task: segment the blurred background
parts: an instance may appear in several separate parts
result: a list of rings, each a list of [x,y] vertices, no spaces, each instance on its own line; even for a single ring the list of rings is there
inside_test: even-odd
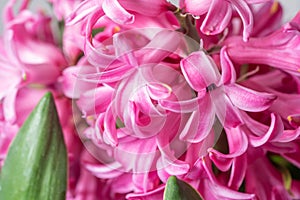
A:
[[[283,5],[284,9],[284,22],[288,21],[290,19],[299,11],[300,11],[300,0],[276,0],[278,1]],[[49,13],[50,11],[50,5],[47,0],[31,0],[31,2],[30,4],[32,9],[34,10],[42,8],[45,11]],[[0,14],[1,12],[0,21],[1,19],[0,26],[0,32],[1,32],[3,28],[2,17],[2,10],[6,2],[8,2],[8,0],[0,0]],[[152,0],[148,0],[150,1]]]

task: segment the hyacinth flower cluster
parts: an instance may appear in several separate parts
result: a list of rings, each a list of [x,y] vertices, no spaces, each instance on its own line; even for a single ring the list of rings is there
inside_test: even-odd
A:
[[[0,40],[0,169],[4,162],[11,142],[29,114],[42,96],[48,91],[53,92],[68,153],[68,183],[67,200],[106,199],[154,200],[163,199],[167,180],[173,175],[191,185],[203,199],[212,200],[226,199],[231,200],[253,199],[270,200],[300,199],[300,12],[287,23],[282,23],[283,9],[277,1],[269,0],[136,0],[50,0],[52,16],[42,11],[34,12],[29,9],[30,0],[9,0],[3,10],[4,28]]]

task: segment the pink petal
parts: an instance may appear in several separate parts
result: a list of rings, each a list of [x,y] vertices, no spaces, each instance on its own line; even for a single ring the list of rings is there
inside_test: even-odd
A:
[[[163,199],[163,196],[165,185],[163,185],[159,187],[154,190],[148,192],[140,193],[130,193],[126,195],[126,199],[131,200],[154,200]]]
[[[238,157],[233,160],[232,165],[229,181],[228,182],[228,186],[233,189],[236,190],[238,190],[242,184],[243,181],[245,177],[247,166],[248,168],[247,158],[246,154],[244,154]]]
[[[99,114],[99,113],[103,113],[108,109],[110,102],[111,104],[112,97],[114,90],[111,88],[107,86],[100,86],[95,89],[90,90],[82,94],[77,102],[77,104],[79,108],[85,117],[91,116],[91,115],[95,116]]]
[[[257,137],[252,135],[249,135],[249,140],[252,146],[256,147],[260,146],[264,144],[268,141],[271,141],[283,132],[284,128],[282,121],[280,117],[281,116],[276,115],[272,113],[271,116],[271,123],[269,128],[265,135]]]
[[[211,191],[213,196],[206,198],[204,197],[205,199],[210,200],[220,199],[235,200],[252,200],[255,198],[255,194],[244,193],[236,191],[215,183],[209,182],[207,182],[207,187],[205,187]]]
[[[90,1],[82,1],[76,8],[69,16],[66,20],[66,25],[73,25],[77,23],[83,19],[84,18],[88,16],[92,13],[96,11],[98,9],[100,9],[100,3],[99,5],[98,1],[92,0]]]
[[[115,56],[112,53],[108,52],[106,46],[98,41],[93,40],[93,38],[91,38],[93,27],[99,19],[104,14],[102,10],[99,10],[99,11],[93,14],[88,20],[86,28],[85,38],[85,42],[84,51],[86,56],[89,63],[93,65],[101,68],[105,68],[115,60]]]
[[[172,88],[169,86],[165,84],[161,83],[151,83],[147,84],[147,90],[149,94],[150,97],[155,100],[159,100],[168,98],[171,94],[172,92]]]
[[[218,119],[221,124],[226,128],[232,128],[236,127],[241,124],[242,124],[242,118],[241,118],[239,110],[235,107],[225,93],[222,86],[219,88],[209,93],[211,97],[210,97],[213,101]]]
[[[142,48],[148,43],[149,43],[149,39],[139,31],[134,30],[130,30],[128,31],[114,34],[113,37],[113,45],[115,46],[115,50],[116,58],[134,67],[138,67],[138,59],[135,55],[135,51],[136,51]]]
[[[144,192],[150,191],[154,189],[156,189],[159,184],[160,181],[156,171],[150,171],[152,172],[139,173],[133,174],[132,181],[135,186],[137,189],[138,190]]]
[[[133,15],[128,12],[119,4],[118,0],[104,0],[102,6],[103,10],[108,17],[117,23],[122,24],[130,24],[134,22],[134,15]]]
[[[167,117],[160,114],[157,114],[149,115],[138,108],[138,105],[134,102],[129,102],[129,105],[128,112],[123,115],[124,119],[125,117],[124,123],[126,127],[130,128],[133,132],[132,134],[133,134],[140,138],[147,138],[155,135],[159,133],[165,125],[166,118]]]
[[[191,54],[186,58],[182,60],[180,64],[181,66],[182,72],[184,75],[187,81],[192,88],[197,91],[200,91],[208,86],[212,84],[217,84],[220,75],[217,69],[217,68],[211,58],[202,51],[198,51]]]
[[[212,2],[209,9],[207,14],[200,28],[200,29],[204,34],[209,35],[213,35],[221,33],[227,26],[230,20],[231,20],[232,10],[229,3],[225,1],[221,0],[212,0]]]
[[[244,26],[243,35],[243,39],[244,41],[248,41],[248,39],[253,28],[253,19],[252,12],[249,7],[245,1],[235,0],[230,0],[233,5],[234,6],[236,10],[239,14],[242,20]]]
[[[204,14],[209,10],[212,0],[189,0],[184,2],[185,3],[185,7],[187,11],[188,12],[194,15],[195,15],[199,16]]]
[[[206,94],[206,89],[202,89],[202,91],[198,92],[198,94],[197,98],[190,99],[188,100],[178,101],[174,101],[161,99],[158,101],[159,103],[164,109],[169,110],[173,112],[180,113],[187,113],[192,112],[198,109],[199,105],[198,103],[200,99],[204,97]]]
[[[103,136],[104,142],[108,144],[113,146],[117,146],[118,145],[118,141],[116,125],[116,119],[113,112],[112,111],[111,104],[110,104],[105,114],[104,123],[104,130]]]
[[[227,171],[228,170],[232,163],[232,159],[237,157],[240,156],[245,153],[248,147],[248,139],[245,133],[242,131],[240,126],[237,126],[239,127],[228,129],[226,129],[226,132],[229,149],[229,154],[224,154],[212,149],[209,150],[210,154],[209,155],[219,169],[223,171]]]
[[[271,106],[273,102],[276,98],[276,96],[272,94],[260,92],[255,91],[237,84],[233,84],[229,85],[226,85],[225,89],[226,93],[227,94],[234,105],[243,110],[253,112],[259,112],[265,110]]]
[[[132,0],[119,0],[120,4],[125,8],[132,11],[137,12],[143,15],[150,16],[156,16],[168,10],[168,5],[166,1],[164,0],[160,0],[152,1],[150,4],[148,0],[130,1]]]
[[[215,112],[209,95],[207,95],[197,102],[199,103],[198,106],[199,111],[194,111],[191,115],[180,135],[180,140],[185,140],[192,143],[196,143],[200,142],[207,137],[207,136],[210,132],[213,126],[215,117]]]
[[[277,137],[272,140],[272,141],[277,142],[283,142],[281,143],[289,142],[293,141],[299,137],[300,133],[300,127],[296,128],[298,129],[292,130],[284,130],[282,134],[281,134]]]
[[[226,84],[235,83],[236,79],[236,73],[233,65],[227,53],[226,48],[227,47],[223,47],[221,50],[220,55],[221,66],[222,72],[222,76],[220,81],[222,84]]]
[[[135,137],[130,136],[126,136],[126,137],[119,139],[119,143],[114,152],[114,156],[117,161],[121,163],[125,171],[131,171],[131,169],[133,173],[145,173],[154,170],[153,168],[156,164],[152,164],[156,162],[158,151],[157,152],[156,138],[154,137],[149,138],[145,139],[139,139]]]
[[[185,41],[184,35],[180,33],[173,30],[163,29],[162,30],[158,29],[159,31],[145,47],[138,52],[138,53],[141,57],[139,61],[139,65],[146,63],[157,63],[163,60],[163,59],[176,51],[181,43]],[[151,30],[148,32],[156,32],[158,28]]]
[[[84,162],[84,167],[88,170],[95,176],[98,178],[105,179],[109,179],[114,178],[119,176],[124,173],[119,169],[122,167],[120,163],[115,162],[113,163],[97,164],[86,162]]]
[[[225,155],[213,149],[212,149],[210,150],[209,151],[209,158],[211,159],[218,169],[225,172],[226,171],[228,171],[232,164],[233,159],[232,158],[228,158],[228,156],[223,156]]]
[[[97,86],[93,83],[88,83],[78,78],[78,74],[83,74],[95,72],[95,68],[94,67],[86,66],[73,66],[75,67],[70,67],[66,68],[63,72],[63,75],[60,81],[61,81],[64,93],[67,97],[76,99],[80,97],[80,93],[81,94],[86,91],[95,87]]]
[[[3,103],[3,108],[4,116],[5,120],[13,124],[17,118],[16,111],[16,101],[18,90],[19,89],[14,89],[10,91],[8,95],[4,98]]]

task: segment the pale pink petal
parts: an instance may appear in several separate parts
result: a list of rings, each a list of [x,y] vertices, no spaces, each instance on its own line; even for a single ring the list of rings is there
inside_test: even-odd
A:
[[[107,109],[106,114],[105,112],[104,123],[104,130],[105,130],[103,134],[103,138],[104,142],[108,144],[113,146],[117,146],[118,144],[117,130],[116,125],[116,119],[113,112],[112,111],[111,104],[110,104]]]
[[[16,112],[16,100],[18,91],[17,87],[16,89],[11,90],[5,98],[4,97],[3,104],[3,109],[4,117],[7,122],[14,123],[17,117]]]
[[[199,101],[199,96],[197,98],[189,99],[191,100],[180,101],[176,101],[166,100],[162,99],[158,101],[159,103],[164,109],[169,110],[173,112],[180,113],[187,113],[192,112],[198,109],[199,105],[198,103]],[[201,97],[200,98],[203,98],[206,94],[206,89],[202,89],[201,93],[202,94],[198,93]]]
[[[134,173],[148,172],[153,170],[152,167],[154,167],[157,159],[158,154],[156,142],[156,138],[154,137],[149,138],[145,139],[139,139],[135,137],[130,136],[126,136],[126,137],[119,139],[119,141],[118,145],[115,149],[114,152],[114,156],[117,161],[122,164],[123,168],[127,171],[131,171]]]
[[[103,179],[108,179],[115,178],[119,176],[124,173],[121,170],[122,167],[121,164],[116,162],[112,163],[98,164],[90,163],[86,161],[86,162],[83,163],[85,168],[91,172],[95,177]]]
[[[92,115],[95,116],[100,113],[102,113],[106,111],[110,103],[111,103],[112,97],[114,90],[111,88],[107,86],[101,86],[94,89],[92,89],[82,94],[77,102],[77,104],[83,114],[84,118]]]
[[[69,16],[66,20],[66,25],[68,26],[73,25],[77,23],[88,16],[92,13],[96,11],[96,10],[102,8],[99,6],[101,6],[99,2],[95,0],[84,0],[86,1],[82,1],[76,8]]]
[[[133,23],[134,19],[134,15],[133,15],[128,12],[119,4],[118,0],[104,0],[102,6],[103,10],[108,17],[117,23],[122,24],[129,24]]]
[[[141,56],[140,61],[139,59],[139,64],[150,63],[157,63],[161,61],[166,57],[175,52],[179,46],[183,41],[185,41],[184,35],[180,33],[173,30],[163,29],[156,34],[144,48],[140,50],[140,51],[136,53]],[[157,29],[153,29],[152,31],[157,31]]]
[[[62,84],[63,90],[64,93],[67,97],[76,99],[80,97],[80,93],[81,94],[86,91],[95,87],[96,85],[93,83],[88,83],[78,78],[78,74],[83,74],[96,72],[94,67],[86,66],[73,66],[75,67],[70,67],[66,68],[63,72],[62,78],[60,80]]]

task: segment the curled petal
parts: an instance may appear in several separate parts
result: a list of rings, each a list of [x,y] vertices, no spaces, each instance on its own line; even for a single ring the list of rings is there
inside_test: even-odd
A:
[[[118,81],[123,79],[127,76],[130,75],[133,70],[134,69],[130,66],[126,65],[124,66],[120,66],[116,68],[112,69],[107,69],[104,71],[95,73],[87,74],[82,74],[78,75],[78,79],[88,82],[97,84],[102,83],[110,83]]]
[[[223,84],[227,84],[234,83],[236,80],[236,73],[233,65],[227,53],[226,48],[227,47],[223,47],[221,50],[220,55],[221,66],[222,72],[222,76],[220,82]]]
[[[76,66],[72,67],[69,67],[64,70],[63,73],[61,80],[64,94],[69,98],[78,99],[82,93],[86,91],[95,87],[96,85],[92,83],[88,83],[78,78],[78,75],[81,74],[91,73],[95,72],[95,68],[94,67],[86,66]]]
[[[216,84],[217,83],[220,76],[219,72],[218,72],[217,68],[211,58],[202,51],[198,51],[198,52],[193,53],[189,56],[181,61],[180,65],[183,73],[187,81],[192,88],[197,91],[200,91],[212,84]]]
[[[235,8],[239,14],[242,20],[244,26],[243,35],[243,39],[244,41],[248,41],[248,39],[252,31],[253,27],[253,19],[252,12],[249,7],[245,1],[235,0],[230,0]]]
[[[115,60],[115,56],[112,53],[108,52],[107,47],[103,44],[93,40],[92,35],[93,27],[99,19],[100,18],[104,15],[103,10],[98,10],[98,11],[92,14],[88,19],[86,27],[84,52],[89,62],[89,63],[93,65],[101,68],[105,68]]]
[[[296,128],[299,127],[300,127],[300,114],[295,114],[293,115],[289,115],[287,118],[290,124],[291,125]]]
[[[185,140],[192,143],[197,143],[205,139],[210,132],[213,126],[215,117],[215,113],[214,108],[209,95],[206,95],[204,98],[198,101],[198,108],[199,110],[193,112],[190,117],[180,135],[180,140]]]
[[[106,114],[105,112],[104,123],[104,130],[105,130],[103,134],[103,138],[104,142],[108,144],[113,146],[117,146],[118,145],[118,141],[116,125],[116,120],[114,115],[112,111],[111,104],[110,104],[107,109]]]
[[[107,16],[117,23],[122,24],[130,24],[134,22],[134,15],[133,15],[128,12],[119,4],[118,0],[104,0],[102,6],[104,11]]]
[[[151,168],[155,165],[152,163],[155,163],[158,155],[157,147],[156,142],[156,138],[154,137],[150,137],[145,139],[141,139],[134,137],[129,136],[125,136],[125,137],[119,139],[119,141],[118,145],[115,149],[114,154],[115,159],[122,164],[122,167],[127,171],[131,171],[139,173],[143,172],[144,173],[154,170]],[[123,130],[118,130],[121,131]]]
[[[115,91],[111,88],[107,86],[102,86],[92,90],[90,90],[82,94],[77,102],[77,104],[84,116],[85,117],[87,117],[93,115],[95,116],[100,113],[104,113],[108,107],[112,99],[113,91]]]
[[[277,115],[272,113],[271,116],[271,123],[269,128],[265,135],[259,136],[259,137],[251,135],[249,136],[249,140],[252,146],[257,147],[262,145],[269,141],[271,141],[275,138],[279,136],[283,132],[284,128],[283,123],[280,117],[280,116]]]
[[[198,92],[198,94],[197,98],[189,99],[190,100],[177,101],[173,101],[165,99],[161,99],[158,101],[159,103],[164,109],[169,110],[173,112],[180,113],[187,113],[192,112],[196,110],[198,110],[199,104],[199,100],[205,96],[206,94],[206,89],[201,90],[203,91]]]
[[[141,57],[139,64],[148,63],[157,63],[161,61],[169,55],[175,52],[179,46],[181,42],[185,41],[184,34],[180,33],[173,30],[163,29],[162,30],[158,32],[146,46],[138,52],[138,53]],[[154,33],[157,29],[153,29]]]
[[[211,1],[213,0],[190,0],[183,2],[185,3],[185,7],[187,11],[188,12],[194,15],[201,15],[205,14],[208,10],[211,4]]]
[[[96,164],[87,162],[84,162],[84,167],[88,170],[95,176],[99,178],[105,179],[114,178],[119,176],[124,173],[121,171],[120,170],[122,166],[120,165],[122,164],[115,162],[107,164],[109,163],[107,163],[104,165],[100,164]]]
[[[219,170],[220,168],[220,170],[225,172],[226,171],[230,169],[228,168],[230,168],[232,164],[232,160],[233,160],[232,158],[224,157],[224,154],[221,153],[215,150],[211,149],[209,153],[209,156],[210,158],[214,163]]]
[[[150,171],[152,172],[139,173],[133,174],[132,181],[136,188],[140,191],[149,191],[155,189],[156,189],[157,186],[160,180],[159,179],[156,171]]]
[[[94,13],[96,10],[102,8],[99,6],[101,6],[98,2],[93,0],[91,1],[84,0],[86,1],[82,1],[71,14],[67,17],[66,21],[66,25],[73,25],[77,23],[88,16],[92,13]]]
[[[265,110],[271,106],[273,102],[276,98],[276,96],[272,94],[259,92],[252,90],[237,84],[230,84],[232,85],[227,85],[225,86],[226,94],[227,94],[234,105],[243,110],[253,112],[259,112]]]
[[[134,200],[149,199],[149,200],[151,199],[155,200],[153,199],[163,199],[163,196],[165,185],[163,185],[159,187],[154,190],[148,192],[140,193],[130,193],[126,195],[126,199],[130,200]]]
[[[248,167],[247,158],[246,154],[244,154],[238,157],[233,160],[232,165],[229,181],[228,182],[228,186],[233,189],[238,190],[242,184],[243,180],[244,180],[247,168]]]
[[[169,97],[170,96],[172,92],[172,88],[166,84],[160,83],[150,83],[148,84],[147,85],[147,90],[149,94],[150,97],[155,100],[165,99]]]
[[[240,115],[240,113],[238,109],[234,106],[228,97],[225,93],[223,89],[223,87],[221,87],[209,93],[216,109],[216,113],[221,124],[226,128],[232,128],[236,127],[241,124],[242,124],[243,121]]]
[[[232,12],[230,5],[227,1],[219,0],[212,0],[212,2],[209,9],[207,14],[200,28],[201,31],[207,35],[213,35],[221,33],[227,26],[231,18]]]
[[[283,142],[281,143],[289,142],[293,141],[299,137],[300,133],[300,127],[296,128],[298,129],[292,130],[284,130],[281,135],[280,135],[272,140],[274,141],[272,142]]]

